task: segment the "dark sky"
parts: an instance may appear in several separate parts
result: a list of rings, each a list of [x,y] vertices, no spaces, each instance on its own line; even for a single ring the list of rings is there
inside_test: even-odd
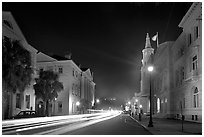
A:
[[[72,2],[62,2],[30,3],[32,2],[25,3],[21,2],[15,3],[10,2],[8,3],[2,2],[2,9],[5,11],[11,11],[28,42],[31,45],[38,50],[47,54],[55,54],[63,56],[68,51],[72,51],[72,59],[83,67],[90,68],[94,75],[94,80],[96,84],[96,93],[97,97],[115,97],[119,99],[127,99],[134,95],[134,92],[138,92],[140,88],[140,73],[142,54],[142,50],[145,45],[145,41],[146,33],[149,33],[150,37],[159,32],[159,43],[176,40],[182,30],[178,25],[181,20],[190,7],[192,3],[151,3],[147,2],[143,3],[130,2],[132,3],[124,2],[120,3],[116,2],[111,3],[99,2],[94,3],[88,2],[81,3],[79,2],[74,3]],[[155,47],[156,43],[151,41],[152,46]]]

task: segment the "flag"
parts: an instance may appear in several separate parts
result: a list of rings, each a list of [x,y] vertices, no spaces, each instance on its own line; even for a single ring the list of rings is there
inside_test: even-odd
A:
[[[158,34],[157,34],[153,36],[152,39],[154,41],[156,41],[158,36]]]

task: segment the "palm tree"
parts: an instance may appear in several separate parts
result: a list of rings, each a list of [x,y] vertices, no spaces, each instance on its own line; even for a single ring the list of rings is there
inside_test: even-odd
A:
[[[9,107],[8,106],[9,102],[9,94],[11,97],[11,94],[16,92],[17,90],[23,93],[26,87],[29,86],[32,79],[32,76],[33,70],[31,66],[31,57],[30,52],[25,49],[24,48],[19,40],[11,40],[10,38],[6,37],[3,38],[2,47],[2,84],[3,92],[2,90],[3,98],[3,107],[8,107],[8,108],[4,110],[6,111],[11,111]],[[10,116],[9,112],[6,112],[8,117],[9,114]]]
[[[53,72],[54,71],[45,71],[41,70],[39,76],[40,77],[36,79],[36,84],[34,85],[35,93],[37,97],[37,98],[41,98],[46,104],[46,108],[45,110],[46,116],[49,116],[49,102],[53,101],[55,97],[56,99],[58,95],[58,94],[62,89],[63,91],[63,85],[62,83],[58,81],[59,76],[58,74]]]

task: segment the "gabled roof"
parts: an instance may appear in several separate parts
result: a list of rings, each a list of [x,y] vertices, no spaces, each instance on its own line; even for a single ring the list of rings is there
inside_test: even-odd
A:
[[[37,54],[37,62],[50,62],[57,61],[57,60],[41,52],[40,52],[38,53]]]
[[[71,60],[64,57],[54,54],[55,55],[51,55],[51,57],[59,61],[64,60]]]
[[[88,77],[89,76],[90,78],[94,78],[93,77],[89,68],[82,68],[80,69],[84,72],[82,73],[86,73]]]
[[[202,13],[202,8],[201,10],[202,6],[202,3],[200,2],[194,2],[189,9],[185,15],[182,19],[178,26],[181,27],[183,27],[185,23],[188,19],[191,15],[192,17],[193,11],[194,13],[196,9],[197,11],[199,7]]]
[[[37,52],[37,49],[36,49],[30,45],[29,45],[22,32],[14,18],[11,12],[7,11],[3,11],[2,14],[2,27],[3,27],[13,34],[16,37],[14,38],[18,38],[15,40],[21,40],[19,41],[23,42],[23,47],[28,50],[30,51]],[[9,33],[8,35],[10,36]]]

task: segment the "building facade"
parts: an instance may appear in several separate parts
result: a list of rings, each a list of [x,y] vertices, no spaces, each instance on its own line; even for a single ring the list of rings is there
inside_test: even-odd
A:
[[[4,81],[2,82],[3,84],[2,85],[3,91],[2,90],[3,95],[2,104],[2,111],[3,109],[2,115],[2,119],[8,118],[13,116],[15,115],[22,110],[34,110],[35,108],[35,93],[33,87],[35,74],[36,64],[36,58],[37,50],[27,43],[27,42],[23,34],[20,29],[15,20],[10,12],[4,12],[3,10],[2,15],[2,38],[4,39],[8,39],[20,41],[20,43],[23,47],[26,50],[30,53],[31,59],[31,68],[33,69],[34,73],[32,76],[30,85],[26,88],[24,92],[22,92],[16,91],[15,93],[3,92],[6,90],[4,87]]]
[[[81,82],[81,101],[82,99],[84,104],[81,105],[84,105],[84,108],[82,107],[83,112],[86,106],[86,109],[90,109],[94,106],[95,100],[95,85],[96,85],[93,81],[93,73],[91,73],[90,69],[86,68],[80,68],[82,69]]]
[[[89,69],[85,71],[82,71],[80,67],[74,63],[72,59],[61,57],[57,57],[56,59],[40,52],[40,53],[37,54],[37,66],[38,70],[51,70],[58,73],[59,75],[59,81],[63,83],[64,88],[63,91],[59,92],[58,97],[54,100],[53,101],[50,107],[50,113],[53,115],[66,115],[77,114],[81,113],[82,106],[83,104],[82,99],[84,99],[91,103],[94,99],[95,89],[95,85],[93,81],[93,78]],[[35,109],[39,110],[41,110],[42,100],[38,99],[36,103],[37,103],[37,108]]]
[[[153,55],[153,60],[154,70],[152,74],[152,82],[153,87],[151,88],[153,93],[152,98],[153,113],[155,116],[162,117],[181,118],[182,115],[184,115],[185,119],[200,122],[202,121],[202,14],[201,16],[202,10],[201,11],[202,6],[201,3],[197,2],[192,4],[192,5],[178,26],[183,28],[183,31],[180,35],[175,42],[166,42],[159,45],[156,50],[155,55],[151,46],[146,46],[150,43],[147,35],[145,48],[143,51],[143,56],[141,72],[141,92],[135,97],[139,99],[139,104],[142,105],[142,109],[144,113],[148,113],[150,104],[149,101],[149,95],[148,95],[150,84],[146,81],[149,81],[149,74],[146,74],[147,67],[150,62],[148,62],[151,55]]]
[[[179,118],[182,115],[184,115],[186,119],[194,121],[202,121],[202,3],[196,2],[192,4],[192,5],[186,14],[183,18],[179,25],[179,27],[183,28],[183,31],[179,37],[175,42],[172,48],[173,57],[173,77],[172,79],[173,83],[172,90],[173,102],[172,109],[174,116]]]
[[[152,74],[152,90],[153,94],[152,98],[153,108],[153,114],[157,116],[158,117],[169,117],[171,114],[171,105],[173,102],[171,99],[171,76],[172,64],[171,59],[172,57],[171,52],[171,48],[174,43],[175,42],[165,42],[161,44],[160,43],[154,55],[154,60],[153,62],[154,70]]]

